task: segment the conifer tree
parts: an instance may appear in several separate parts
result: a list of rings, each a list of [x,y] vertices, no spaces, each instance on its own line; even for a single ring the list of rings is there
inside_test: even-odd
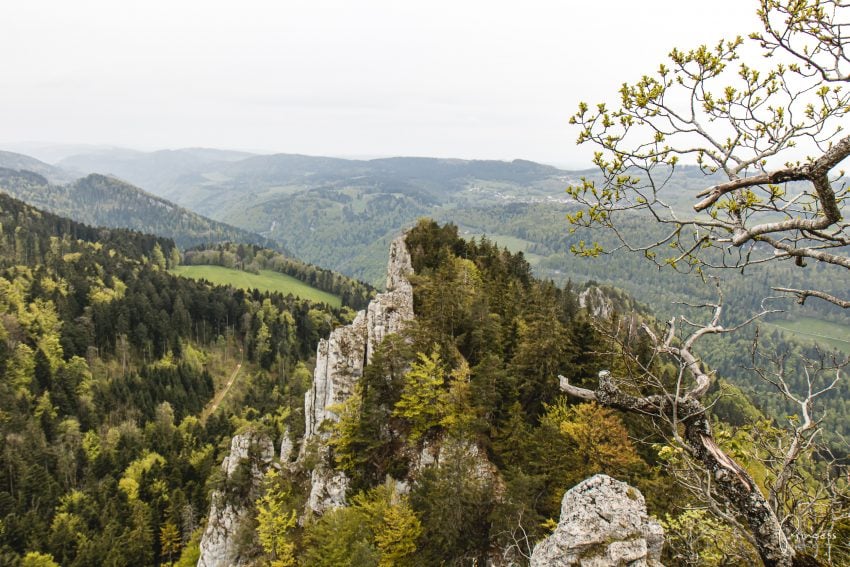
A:
[[[405,419],[409,427],[408,436],[408,441],[412,444],[418,443],[430,428],[439,425],[442,415],[442,410],[438,402],[444,382],[444,372],[440,355],[435,349],[430,356],[422,353],[418,354],[418,361],[413,363],[410,370],[405,375],[401,398],[395,406],[394,415]]]

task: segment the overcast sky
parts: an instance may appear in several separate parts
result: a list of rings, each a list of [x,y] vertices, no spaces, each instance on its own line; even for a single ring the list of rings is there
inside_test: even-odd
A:
[[[275,1],[147,0],[143,2],[8,0],[0,4],[0,59],[0,147],[23,141],[117,145],[145,149],[196,146],[340,156],[408,155],[505,159],[523,158],[575,167],[589,165],[590,149],[574,147],[575,131],[566,122],[579,101],[615,100],[619,84],[655,70],[672,46],[687,47],[755,30],[755,2],[738,0],[550,1],[335,0]]]

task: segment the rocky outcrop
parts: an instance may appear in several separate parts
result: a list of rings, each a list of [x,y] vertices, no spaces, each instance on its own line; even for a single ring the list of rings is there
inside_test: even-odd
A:
[[[351,395],[353,386],[361,376],[365,365],[368,333],[366,311],[360,311],[351,324],[333,330],[327,340],[320,340],[317,350],[317,357],[312,386],[305,396],[305,441],[319,433],[319,428],[324,421],[329,419],[334,421],[339,418],[328,407],[341,403]]]
[[[429,467],[439,467],[447,463],[454,465],[462,461],[468,468],[467,472],[470,479],[488,483],[495,487],[501,484],[501,478],[497,468],[488,458],[486,452],[475,442],[456,439],[449,436],[445,436],[435,441],[426,441],[418,451],[408,457],[410,468],[407,475],[407,481],[416,481]],[[502,487],[498,486],[500,492]]]
[[[375,347],[381,343],[385,336],[399,331],[405,323],[414,318],[413,305],[413,289],[408,277],[413,271],[411,258],[402,235],[394,240],[391,244],[389,255],[386,284],[386,292],[378,295],[367,307],[367,321],[366,363],[370,362]]]
[[[211,507],[207,524],[200,543],[200,556],[197,567],[226,567],[246,564],[247,558],[243,557],[237,542],[237,535],[251,511],[250,497],[241,496],[255,491],[267,470],[274,464],[275,454],[273,443],[268,437],[254,432],[246,432],[233,437],[229,454],[223,461],[221,466],[225,477],[224,489],[214,491],[211,498]],[[241,467],[247,467],[249,487],[242,486],[238,487],[232,486],[235,473]]]
[[[346,505],[346,492],[348,488],[349,480],[344,473],[333,469],[329,464],[326,455],[311,473],[311,486],[306,508],[312,513],[321,515],[328,510]]]
[[[413,319],[413,298],[412,287],[406,276],[412,273],[411,258],[404,241],[404,235],[392,241],[388,265],[387,291],[379,294],[370,302],[366,310],[359,311],[351,324],[333,330],[328,339],[319,343],[312,387],[305,396],[306,440],[317,434],[322,423],[326,420],[336,420],[337,416],[327,407],[343,402],[350,396],[354,385],[362,375],[364,366],[370,361],[375,348],[386,335],[400,331],[405,322]]]
[[[294,449],[294,444],[291,438],[291,433],[289,427],[286,426],[281,440],[279,460],[282,465],[289,463],[292,457]]]
[[[327,450],[323,446],[322,422],[338,420],[338,416],[330,409],[333,405],[344,402],[351,394],[376,348],[387,335],[399,332],[407,321],[413,318],[413,291],[407,276],[413,272],[411,258],[402,235],[393,240],[390,249],[385,292],[376,295],[365,310],[358,312],[352,324],[333,330],[328,339],[320,341],[317,351],[317,357],[312,386],[305,396],[305,434],[302,452],[312,443],[318,444],[319,463],[311,472],[311,490],[307,505],[309,511],[320,513],[331,507],[343,505],[348,481],[342,473],[333,470],[327,458]]]
[[[602,474],[598,474],[584,481],[567,492],[563,498],[559,524],[553,533],[534,548],[530,563],[531,567],[565,567],[570,566],[593,567],[654,567],[661,566],[660,558],[663,545],[663,530],[658,522],[647,515],[644,498],[638,490],[624,483]]]
[[[591,285],[578,295],[579,306],[584,309],[595,318],[606,320],[610,318],[614,310],[614,306],[612,301],[599,286]]]

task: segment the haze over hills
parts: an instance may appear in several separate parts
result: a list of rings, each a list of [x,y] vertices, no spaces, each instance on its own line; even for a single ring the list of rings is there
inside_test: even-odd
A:
[[[459,225],[462,235],[486,235],[500,244],[524,253],[538,274],[562,284],[592,280],[622,287],[664,315],[677,301],[712,297],[713,290],[698,278],[679,278],[625,253],[600,262],[577,257],[568,252],[580,239],[568,231],[564,218],[572,205],[564,191],[567,185],[598,174],[593,171],[572,172],[524,160],[496,161],[403,157],[360,160],[290,154],[258,155],[216,149],[192,148],[151,152],[121,149],[103,149],[62,159],[61,168],[13,154],[15,162],[63,176],[69,170],[98,173],[61,189],[31,180],[29,190],[19,181],[16,196],[85,222],[130,227],[175,237],[181,246],[216,240],[242,241],[286,248],[296,258],[381,286],[389,242],[403,228],[426,216]],[[824,289],[833,289],[840,281],[829,270],[801,271],[777,265],[748,271],[746,282],[742,274],[727,274],[725,280],[736,290],[728,298],[744,314],[770,292],[765,273],[781,271],[784,281],[802,283],[815,276]],[[696,167],[680,167],[670,180],[667,201],[683,212],[690,209],[695,191],[711,181]],[[806,314],[843,322],[844,316],[828,306],[813,303]],[[651,240],[651,227],[637,218],[628,225]],[[179,210],[162,197],[189,209],[161,217],[161,211]],[[119,175],[153,195],[102,174]]]
[[[465,235],[486,235],[500,244],[524,253],[539,276],[551,278],[561,284],[593,280],[625,288],[663,314],[676,301],[685,301],[697,296],[711,298],[712,290],[699,279],[677,278],[625,253],[604,263],[576,257],[568,251],[580,238],[569,233],[564,217],[572,205],[564,191],[567,185],[598,174],[589,170],[572,172],[524,160],[496,161],[403,157],[359,160],[289,154],[255,155],[224,150],[191,148],[150,152],[120,149],[103,149],[62,159],[62,168],[115,175],[197,213],[241,229],[263,237],[290,251],[296,258],[381,286],[389,242],[400,230],[424,216],[457,224]],[[670,181],[667,201],[682,211],[689,210],[696,190],[711,181],[696,167],[680,167]],[[730,297],[745,307],[771,294],[764,278],[749,279],[729,274],[739,292]],[[34,193],[31,202],[71,214],[70,200],[51,204]],[[787,282],[813,276],[798,270],[787,270]],[[828,272],[815,274],[828,289],[835,284]],[[79,221],[100,222],[91,211],[80,211]],[[132,225],[170,236],[152,224]],[[646,232],[649,228],[636,219],[634,229]],[[148,194],[140,200],[150,206],[154,197]],[[114,179],[115,187],[129,188]],[[127,201],[122,206],[134,209]]]
[[[69,157],[59,162],[61,167],[85,173],[111,174],[211,218],[254,232],[283,244],[299,258],[376,283],[381,280],[388,242],[396,232],[425,214],[442,218],[441,211],[519,201],[532,202],[565,203],[564,186],[578,175],[554,167],[523,160],[497,161],[404,157],[358,160],[288,154],[252,155],[217,150],[182,149],[153,152],[103,150]]]
[[[194,148],[148,152],[119,148],[111,148],[67,157],[58,162],[56,166],[82,174],[97,173],[112,175],[129,182],[155,194],[173,200],[171,187],[185,177],[191,178],[210,169],[210,164],[245,159],[253,154],[223,150]]]
[[[3,163],[18,167],[0,167],[0,189],[30,204],[84,223],[115,228],[127,228],[173,238],[178,245],[184,248],[212,242],[231,241],[257,244],[262,246],[283,249],[280,245],[261,236],[202,216],[115,178],[97,174],[91,174],[72,182],[54,183],[51,179],[67,179],[70,175],[65,171],[24,156],[12,158],[5,154]],[[50,173],[49,178],[32,170]]]
[[[48,164],[29,156],[13,152],[5,151],[0,150],[0,167],[13,170],[24,170],[38,174],[51,183],[63,183],[75,180],[74,174],[59,167]]]

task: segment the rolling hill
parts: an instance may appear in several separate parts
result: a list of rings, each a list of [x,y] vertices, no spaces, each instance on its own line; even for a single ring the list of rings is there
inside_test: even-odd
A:
[[[66,183],[74,180],[75,176],[70,172],[58,167],[45,163],[27,155],[6,151],[0,151],[0,168],[4,168],[19,171],[27,171],[35,173],[43,177],[52,183]]]
[[[48,178],[32,171],[0,168],[0,189],[30,204],[87,224],[117,228],[127,228],[173,238],[181,249],[209,242],[232,241],[256,244],[268,247],[281,248],[262,236],[209,219],[146,192],[134,186],[114,178],[96,174],[92,174],[70,183],[53,185]]]
[[[187,149],[162,152],[102,151],[68,157],[59,165],[85,172],[110,173],[201,214],[255,232],[286,246],[299,258],[375,283],[381,280],[389,239],[424,214],[444,218],[442,211],[512,202],[564,203],[563,187],[571,180],[578,180],[577,174],[521,159],[513,162],[405,157],[359,160],[286,154],[243,156],[230,152]]]

